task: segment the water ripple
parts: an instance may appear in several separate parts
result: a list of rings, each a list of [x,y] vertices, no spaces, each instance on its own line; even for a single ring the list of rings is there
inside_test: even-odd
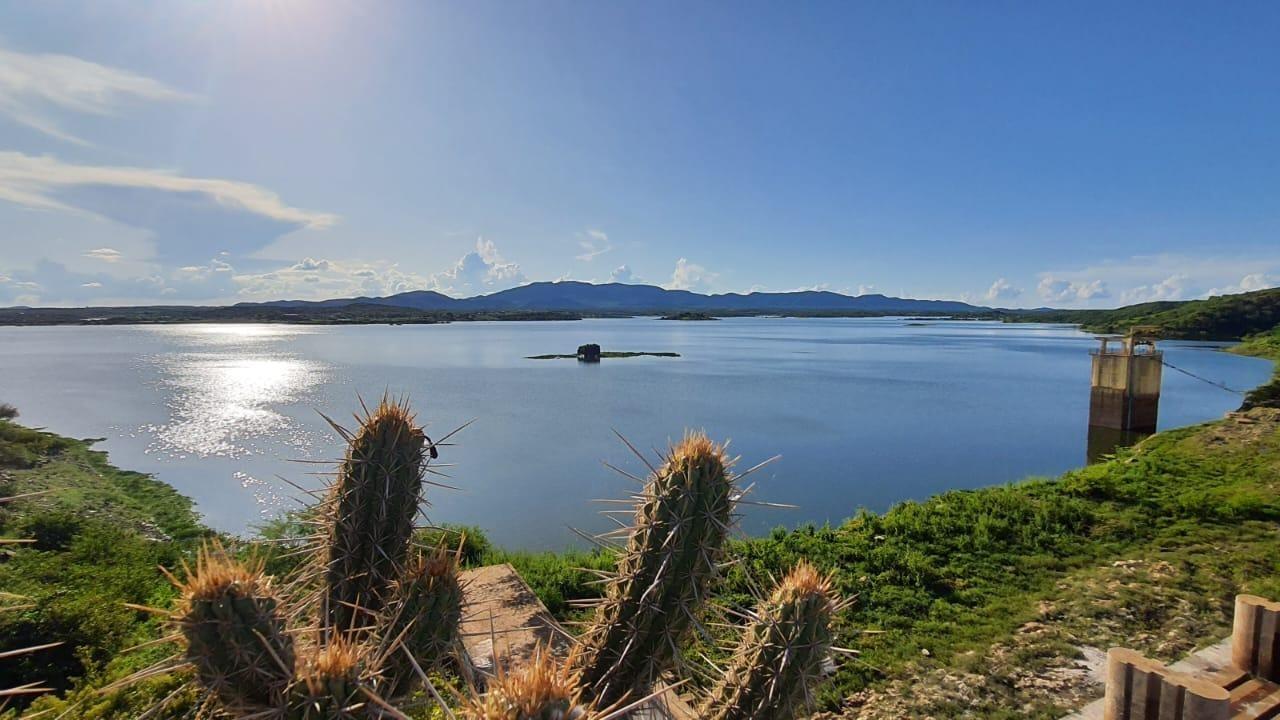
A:
[[[163,391],[170,417],[167,423],[140,428],[154,437],[147,450],[174,458],[220,456],[236,458],[264,452],[263,443],[283,444],[295,451],[304,450],[312,443],[309,433],[279,408],[305,400],[325,379],[325,368],[322,364],[283,354],[229,354],[224,351],[215,353],[199,352],[164,353],[146,358],[159,369],[159,386]]]

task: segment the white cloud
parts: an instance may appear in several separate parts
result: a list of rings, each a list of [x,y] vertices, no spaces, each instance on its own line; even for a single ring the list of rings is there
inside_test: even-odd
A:
[[[167,102],[196,100],[195,96],[173,89],[158,81],[125,70],[102,65],[71,56],[54,54],[28,54],[0,48],[0,113],[14,121],[51,137],[81,145],[90,144],[62,128],[55,116],[65,112],[102,116],[115,115],[128,101]]]
[[[1280,286],[1280,277],[1261,272],[1247,274],[1237,283],[1221,287],[1215,287],[1204,293],[1204,297],[1233,294],[1262,290]]]
[[[266,300],[289,299],[314,300],[363,296],[378,297],[427,288],[431,280],[422,275],[402,270],[397,264],[382,262],[352,262],[307,258],[301,261],[279,269],[261,273],[234,273],[231,278],[239,298],[250,300]]]
[[[859,296],[876,293],[877,289],[875,285],[865,284],[860,284],[857,289],[856,295]]]
[[[1158,301],[1187,299],[1192,296],[1188,286],[1191,277],[1185,274],[1175,274],[1167,277],[1159,282],[1146,285],[1142,285],[1131,288],[1121,293],[1121,304],[1131,304]]]
[[[1013,299],[1021,295],[1023,291],[1015,287],[1005,278],[1001,277],[994,281],[985,294],[986,301],[996,301]]]
[[[1040,273],[1041,284],[1062,280],[1081,287],[1099,280],[1105,288],[1117,290],[1122,302],[1139,302],[1162,299],[1190,299],[1207,295],[1244,291],[1243,286],[1253,287],[1260,283],[1274,282],[1280,271],[1280,254],[1272,253],[1247,256],[1231,256],[1164,254],[1137,256],[1116,260],[1109,260],[1078,269],[1056,270]],[[1066,292],[1064,300],[1054,300],[1074,305],[1090,304],[1076,293]],[[1110,304],[1094,302],[1093,305]]]
[[[121,252],[112,248],[105,247],[88,250],[83,256],[97,260],[110,263],[115,263],[121,260],[123,256]]]
[[[1106,298],[1110,296],[1106,284],[1101,280],[1084,281],[1078,282],[1055,278],[1049,275],[1044,275],[1037,286],[1037,293],[1042,299],[1052,302],[1067,302],[1086,301],[1094,299]]]
[[[490,293],[517,286],[526,282],[526,278],[517,264],[504,261],[494,243],[483,238],[477,238],[475,251],[467,253],[451,269],[430,276],[429,288],[454,296],[467,296]]]
[[[102,283],[95,281],[90,281],[92,282],[82,283],[81,287],[95,289],[104,287]]]
[[[319,260],[308,257],[292,266],[292,269],[297,270],[309,271],[314,270],[328,270],[330,267],[330,261],[321,259]]]
[[[617,283],[630,284],[642,282],[639,278],[635,276],[633,272],[629,266],[624,264],[614,269],[610,275],[609,282]]]
[[[580,261],[589,262],[599,256],[612,250],[613,246],[609,244],[609,239],[607,234],[600,230],[594,229],[588,229],[580,234],[578,244],[585,251],[574,258]]]
[[[696,292],[710,292],[712,284],[719,274],[708,272],[703,266],[690,262],[684,257],[678,259],[670,281],[666,286],[669,289],[689,290]]]
[[[176,193],[191,193],[205,196],[219,206],[305,227],[322,228],[331,226],[339,219],[335,215],[304,210],[284,204],[274,192],[249,183],[219,179],[186,177],[167,171],[133,167],[80,165],[63,162],[50,156],[31,156],[16,152],[0,151],[0,199],[31,209],[65,211],[96,216],[100,214],[57,198],[58,193],[72,188],[89,186],[152,190]]]

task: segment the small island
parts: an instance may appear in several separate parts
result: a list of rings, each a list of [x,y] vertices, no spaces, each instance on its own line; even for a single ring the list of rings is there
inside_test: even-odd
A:
[[[599,344],[586,344],[579,347],[576,354],[551,354],[531,356],[527,356],[526,359],[542,360],[559,359],[576,359],[582,362],[595,363],[604,358],[625,358],[646,356],[655,357],[680,357],[679,353],[669,352],[644,352],[622,351],[601,351]]]
[[[685,311],[663,316],[659,319],[663,320],[680,321],[715,321],[720,319],[708,314],[700,312]]]

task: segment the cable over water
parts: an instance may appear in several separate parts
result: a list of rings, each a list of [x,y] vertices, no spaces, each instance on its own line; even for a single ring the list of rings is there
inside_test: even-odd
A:
[[[1232,393],[1243,395],[1248,391],[1235,389],[1228,386],[1223,383],[1208,379],[1185,369],[1176,366],[1161,358],[1161,363],[1165,366],[1193,378]]]

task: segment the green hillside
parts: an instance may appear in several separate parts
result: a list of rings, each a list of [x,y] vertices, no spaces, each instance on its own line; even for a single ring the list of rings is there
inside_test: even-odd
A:
[[[1017,321],[1046,322],[1060,322],[1078,324],[1087,331],[1102,333],[1122,333],[1134,325],[1158,325],[1163,338],[1195,340],[1240,340],[1251,335],[1270,331],[1280,325],[1280,287],[1247,293],[1212,297],[1204,300],[1155,302],[1128,306],[1110,310],[1069,310],[1019,314],[1010,319]]]

